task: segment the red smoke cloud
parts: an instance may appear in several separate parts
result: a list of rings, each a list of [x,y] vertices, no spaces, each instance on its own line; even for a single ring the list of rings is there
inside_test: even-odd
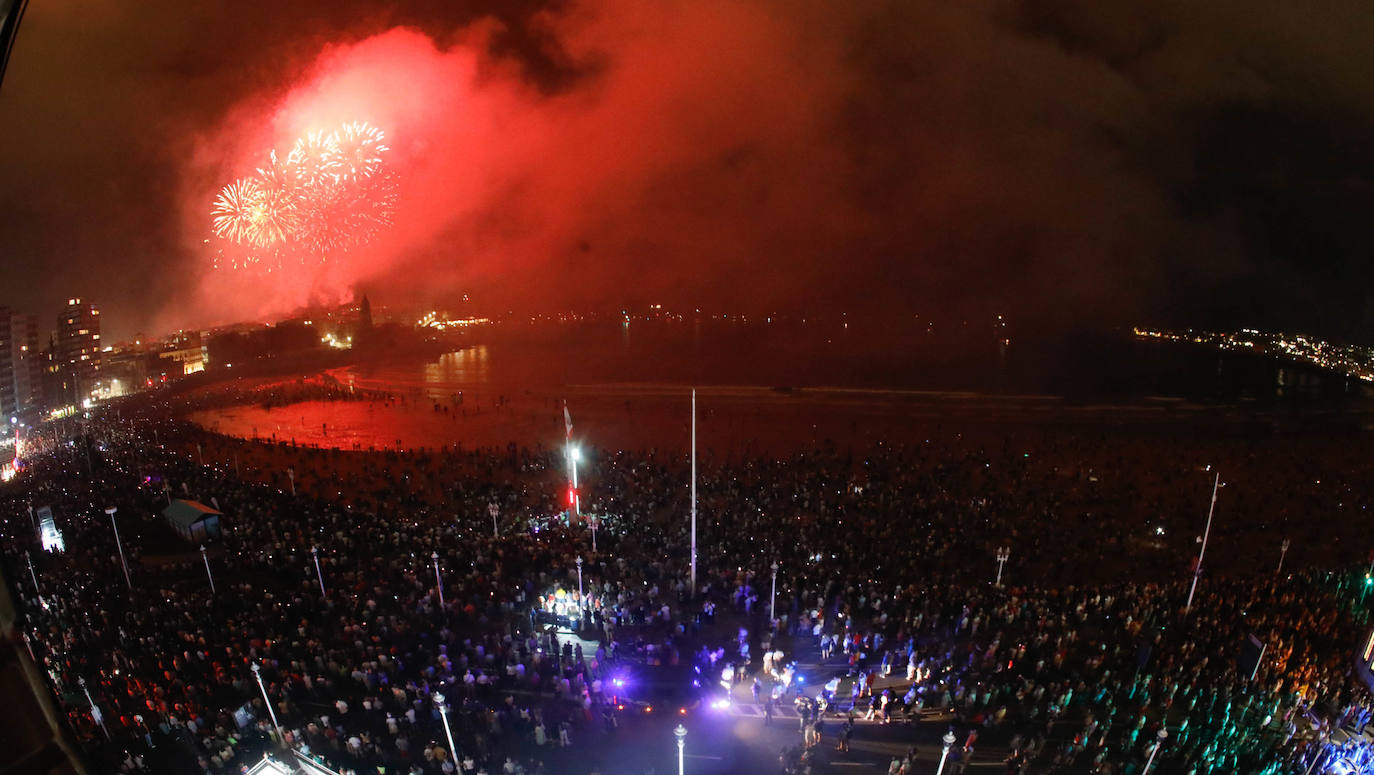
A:
[[[394,300],[439,298],[460,288],[497,302],[573,306],[687,290],[708,293],[733,285],[763,253],[794,250],[803,224],[809,241],[839,238],[857,216],[836,211],[819,192],[830,186],[842,159],[817,141],[837,89],[833,56],[757,6],[732,2],[649,5],[626,1],[536,18],[560,49],[556,54],[582,74],[551,95],[535,88],[516,61],[489,55],[492,27],[478,24],[444,45],[413,29],[399,28],[323,51],[295,87],[278,99],[244,105],[203,141],[188,184],[187,230],[197,240],[205,239],[207,205],[220,184],[261,164],[268,148],[282,149],[304,132],[361,119],[384,129],[401,185],[395,225],[382,239],[343,258],[266,275],[206,270],[199,305],[217,322],[277,315],[307,303],[342,301],[359,288],[392,290]],[[770,271],[785,274],[786,262],[769,261]]]

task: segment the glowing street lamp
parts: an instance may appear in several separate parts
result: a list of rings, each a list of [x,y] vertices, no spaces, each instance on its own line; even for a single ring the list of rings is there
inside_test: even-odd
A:
[[[103,715],[94,702],[87,687],[86,682],[84,677],[80,677],[78,681],[90,705],[90,709],[92,718],[100,727],[105,734],[108,740],[112,738],[110,733],[104,722]]]
[[[688,730],[680,723],[674,730],[674,734],[676,739],[678,752],[678,775],[684,775],[684,761],[685,739]]]
[[[273,709],[271,700],[266,691],[264,682],[260,674],[260,665],[256,663],[252,663],[251,668],[258,683],[272,722],[276,732],[279,744],[285,744],[285,740]]]
[[[776,620],[775,610],[776,598],[776,587],[777,573],[780,567],[776,561],[771,564],[772,578],[772,591],[770,603],[770,622]]]
[[[494,501],[489,503],[488,508],[488,512],[491,517],[493,525],[493,538],[499,538],[498,525],[499,506]]]
[[[1286,553],[1290,547],[1290,540],[1286,537],[1281,544],[1281,553],[1279,562],[1276,571],[1276,575],[1281,574],[1282,566],[1283,565]]]
[[[436,586],[441,609],[445,606],[443,594],[442,581],[439,566],[439,557],[436,550],[432,554],[432,559],[436,577]]]
[[[449,745],[449,755],[456,760],[457,754],[455,745],[452,737],[450,725],[447,717],[449,710],[443,694],[437,692],[433,694],[433,699],[440,712]]]
[[[583,559],[580,555],[577,556],[575,561],[577,569],[579,586],[578,585],[579,595],[579,609],[583,607],[585,603],[585,598],[583,588],[583,582],[582,571]]]
[[[208,559],[207,551],[206,547],[202,544],[200,549],[206,569],[212,594],[216,594],[216,592],[213,577]]]
[[[1141,775],[1148,775],[1151,767],[1156,755],[1164,743],[1167,737],[1167,732],[1163,727],[1157,733],[1155,746],[1152,747],[1151,752],[1143,769]]]
[[[1210,527],[1217,500],[1217,493],[1219,486],[1219,472],[1215,475],[1213,491],[1204,533],[1200,540],[1200,548],[1193,572],[1193,576],[1186,604],[1185,610],[1191,609],[1194,596],[1198,581],[1202,573],[1204,555],[1210,533]]]
[[[25,553],[34,587],[35,593],[38,597],[41,606],[44,604],[43,598],[39,587],[30,553],[27,550]]]
[[[940,762],[938,766],[936,775],[940,775],[943,771],[949,753],[955,741],[955,735],[951,729],[941,738],[942,746],[942,752]]]
[[[696,589],[697,511],[697,469],[696,446],[696,392],[694,387],[691,393],[691,483],[690,518],[689,597],[695,600]]]
[[[997,548],[996,559],[998,563],[998,571],[995,586],[1000,587],[1005,562],[1009,560],[1010,554],[1010,548],[1005,546]]]
[[[118,508],[113,506],[105,509],[105,513],[109,515],[111,519],[117,546],[119,552],[121,563],[126,580],[129,589],[133,589],[127,565],[118,532],[117,523],[115,519],[115,514]]]
[[[318,557],[318,548],[312,546],[312,554],[317,572],[317,578],[320,585],[322,596],[323,597],[327,596]]]

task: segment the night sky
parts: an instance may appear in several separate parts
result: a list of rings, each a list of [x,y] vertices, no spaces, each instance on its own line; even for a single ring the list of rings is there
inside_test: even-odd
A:
[[[1368,0],[1207,2],[1168,1],[852,2],[685,0],[565,3],[471,2],[336,3],[30,0],[0,97],[0,303],[53,318],[63,299],[77,294],[101,304],[109,338],[283,314],[303,304],[348,299],[357,287],[390,304],[444,302],[463,292],[492,309],[588,309],[651,303],[753,312],[816,309],[963,316],[1004,313],[1022,325],[1262,326],[1374,342],[1370,257],[1374,239],[1374,73],[1367,62],[1374,21]],[[209,205],[220,187],[312,127],[362,119],[386,129],[400,183],[396,225],[384,238],[346,257],[272,276],[209,269]]]

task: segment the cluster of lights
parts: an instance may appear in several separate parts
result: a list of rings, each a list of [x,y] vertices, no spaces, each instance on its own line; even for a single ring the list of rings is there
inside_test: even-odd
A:
[[[1237,332],[1176,331],[1143,329],[1137,327],[1132,330],[1136,337],[1207,345],[1226,350],[1239,350],[1276,355],[1317,366],[1374,384],[1374,348],[1363,346],[1337,344],[1315,339],[1301,334],[1264,333],[1254,329],[1242,329]]]
[[[437,311],[431,311],[418,320],[416,326],[422,328],[433,328],[439,330],[444,330],[450,328],[463,328],[491,324],[491,319],[484,317],[475,317],[452,319],[441,317]]]
[[[334,349],[351,349],[353,340],[351,336],[347,336],[342,339],[336,338],[331,332],[320,339],[322,343]]]

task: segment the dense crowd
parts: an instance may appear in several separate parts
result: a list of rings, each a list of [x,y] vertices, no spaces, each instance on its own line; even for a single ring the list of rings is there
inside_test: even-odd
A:
[[[945,449],[932,445],[880,446],[857,455],[829,447],[786,458],[707,463],[700,474],[702,524],[696,590],[690,586],[683,458],[658,452],[588,451],[584,509],[604,515],[595,552],[586,523],[559,521],[562,455],[523,448],[357,453],[244,443],[205,433],[167,414],[125,412],[51,431],[31,448],[25,473],[0,493],[4,567],[24,617],[23,635],[73,728],[104,767],[137,769],[156,757],[187,751],[207,773],[236,772],[274,741],[308,752],[344,772],[489,773],[589,770],[596,768],[595,747],[624,722],[609,681],[620,660],[695,665],[711,676],[735,662],[768,713],[797,693],[802,739],[779,758],[785,770],[807,771],[833,734],[838,755],[874,724],[940,719],[911,729],[911,742],[926,747],[950,724],[960,733],[949,766],[957,773],[991,747],[1009,772],[1137,772],[1148,758],[1160,772],[1303,772],[1335,729],[1367,715],[1367,695],[1349,669],[1364,623],[1362,585],[1350,571],[1206,575],[1188,611],[1186,562],[1156,539],[1197,492],[1168,486],[1174,478],[1208,476],[1190,462],[1146,472],[1112,492],[1170,515],[1150,522],[1063,512],[1063,502],[1100,489],[1091,464],[1068,449]],[[175,496],[213,503],[225,513],[225,534],[205,555],[170,538],[157,513]],[[29,505],[48,505],[63,519],[65,553],[37,551]],[[554,634],[538,617],[551,594],[577,600],[576,638]],[[787,664],[800,652],[817,652],[838,678],[824,687],[795,684]],[[127,587],[106,508],[116,506],[134,587]],[[996,546],[1014,547],[1005,588],[989,585]],[[1250,634],[1267,645],[1253,678],[1238,663]],[[768,620],[769,564],[780,565],[776,619]],[[914,772],[915,749],[892,761],[892,773]],[[79,680],[83,677],[101,714],[98,728]]]

